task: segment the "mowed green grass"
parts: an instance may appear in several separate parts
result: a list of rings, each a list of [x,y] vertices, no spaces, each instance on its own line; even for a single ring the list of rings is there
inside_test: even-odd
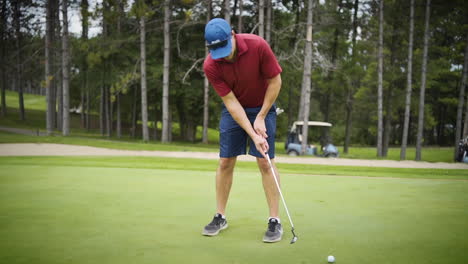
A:
[[[53,143],[77,145],[82,145],[114,149],[135,150],[151,150],[174,151],[190,151],[217,152],[219,148],[214,129],[210,129],[210,144],[181,142],[173,142],[170,144],[164,144],[153,140],[146,143],[139,139],[131,139],[127,137],[122,139],[112,138],[106,138],[97,134],[83,133],[65,137],[61,136],[33,136],[16,134],[0,131],[0,143]],[[429,162],[453,162],[453,148],[443,147],[426,147],[422,149],[422,160]],[[378,159],[375,153],[377,149],[370,147],[353,147],[349,149],[349,154],[343,154],[340,146],[340,157],[344,158],[363,159]],[[400,160],[400,148],[389,148],[388,157],[379,159]],[[276,153],[279,155],[287,155],[284,149],[284,142],[276,142]],[[408,148],[407,155],[407,160],[414,160],[415,148]],[[308,156],[303,158],[308,159],[314,157]],[[0,126],[2,122],[0,119]]]
[[[326,263],[326,256],[333,254],[338,263],[464,263],[468,260],[468,184],[466,171],[453,170],[453,179],[444,179],[446,170],[432,170],[432,175],[441,179],[425,179],[425,170],[394,170],[385,175],[386,169],[361,170],[369,177],[317,175],[327,173],[321,166],[295,169],[285,164],[278,164],[282,177],[283,191],[293,218],[299,239],[296,244],[290,245],[290,226],[283,210],[282,216],[285,232],[283,241],[276,244],[265,244],[261,242],[268,214],[260,177],[254,163],[238,162],[227,214],[230,227],[217,237],[210,238],[201,236],[201,228],[210,221],[215,209],[214,176],[216,161],[188,159],[140,158],[9,157],[0,159],[0,263],[249,263]],[[339,168],[330,167],[332,173]],[[344,176],[348,169],[342,168]]]
[[[23,97],[24,103],[25,108],[32,110],[45,110],[46,108],[46,103],[45,96],[25,93],[23,93]],[[9,107],[18,108],[19,110],[19,100],[18,93],[14,91],[5,90],[5,94],[6,104]]]
[[[343,153],[343,149],[341,146],[339,149],[340,153],[340,157],[344,158],[367,159],[381,159],[396,160],[400,160],[401,147],[390,147],[388,150],[387,157],[377,158],[377,149],[374,147],[350,147],[348,155]],[[422,161],[433,162],[454,162],[454,147],[448,147],[426,146],[421,149],[422,157]],[[406,160],[415,160],[416,152],[416,147],[408,147],[406,153]]]
[[[80,116],[76,114],[71,114],[71,136],[67,137],[56,136],[48,137],[41,137],[21,135],[13,135],[0,131],[0,143],[18,143],[22,142],[43,143],[54,143],[95,146],[115,149],[144,150],[185,151],[218,151],[219,133],[215,128],[208,128],[208,137],[210,144],[201,144],[202,132],[202,126],[197,127],[196,137],[198,143],[178,142],[167,144],[160,144],[160,141],[152,139],[149,143],[145,143],[139,138],[135,139],[130,137],[126,134],[119,139],[114,135],[109,138],[100,135],[98,128],[91,131],[81,128],[80,121]],[[0,126],[28,129],[32,131],[46,131],[46,123],[45,119],[46,101],[44,96],[28,94],[24,94],[25,102],[26,121],[20,120],[18,108],[18,93],[6,90],[6,95],[8,110],[8,116],[0,119]],[[379,159],[400,160],[400,146],[395,146],[389,148],[387,157],[379,158],[375,147],[359,147],[351,146],[348,154],[343,154],[343,147],[339,147],[340,157],[344,158],[363,159]],[[454,162],[454,147],[436,147],[428,146],[422,148],[422,160],[429,162]],[[287,155],[284,146],[283,138],[277,138],[276,147],[277,154],[283,155]],[[407,160],[414,160],[415,156],[415,147],[407,147]],[[178,123],[173,123],[173,132],[176,138],[180,130]],[[149,122],[150,129],[154,129],[154,122]],[[159,121],[157,129],[161,130],[161,124]],[[94,114],[91,119],[99,119]],[[61,134],[58,130],[57,135]]]
[[[151,141],[146,143],[141,140],[132,139],[134,140],[125,139],[119,140],[115,138],[111,139],[104,137],[97,136],[93,137],[89,136],[31,136],[0,131],[0,143],[48,143],[63,144],[85,146],[89,146],[112,149],[131,150],[164,151],[185,151],[208,152],[217,152],[220,147],[216,144],[191,143],[181,142],[173,142],[169,144],[162,143],[158,141]]]

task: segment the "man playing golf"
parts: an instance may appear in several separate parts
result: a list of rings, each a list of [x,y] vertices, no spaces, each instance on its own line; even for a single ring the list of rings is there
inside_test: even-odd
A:
[[[256,157],[257,163],[262,175],[263,186],[269,208],[268,228],[263,238],[263,242],[277,242],[281,240],[283,231],[279,217],[279,194],[268,162],[265,155],[269,155],[276,175],[278,175],[274,160],[275,149],[276,115],[274,103],[279,93],[281,86],[281,74],[282,70],[271,49],[267,42],[260,37],[252,34],[236,34],[225,20],[216,17],[205,26],[205,39],[210,52],[204,63],[204,71],[211,84],[224,103],[221,114],[220,127],[220,160],[216,175],[216,189],[217,211],[212,221],[204,227],[202,235],[214,236],[228,227],[225,212],[227,202],[232,184],[234,166],[238,155],[246,154],[247,143],[249,139],[249,154]]]

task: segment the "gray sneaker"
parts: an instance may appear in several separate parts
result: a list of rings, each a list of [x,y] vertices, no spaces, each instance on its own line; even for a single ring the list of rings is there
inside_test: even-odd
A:
[[[223,219],[221,214],[217,213],[209,224],[205,226],[203,231],[202,234],[206,236],[214,236],[218,235],[220,231],[226,229],[228,226],[226,219]]]
[[[268,228],[263,238],[263,242],[270,243],[279,242],[282,238],[283,231],[282,226],[278,221],[277,219],[273,218],[271,218],[268,223]]]

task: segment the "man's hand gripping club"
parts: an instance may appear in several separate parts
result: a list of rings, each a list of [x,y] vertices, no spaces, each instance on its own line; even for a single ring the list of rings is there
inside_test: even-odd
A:
[[[258,146],[256,142],[254,140],[257,149],[266,159],[265,153],[267,153],[269,149],[269,146],[267,140],[266,140],[268,137],[266,129],[265,122],[264,118],[258,115],[255,120],[254,122],[254,126],[253,127],[257,135],[261,137],[262,138],[264,143]]]
[[[266,137],[267,137],[264,119],[257,117],[254,123],[254,128],[251,124],[243,108],[238,101],[233,92],[231,92],[222,98],[227,109],[233,118],[246,132],[255,144],[257,150],[265,157],[265,152],[268,152],[269,146]],[[259,132],[254,129],[256,126]]]

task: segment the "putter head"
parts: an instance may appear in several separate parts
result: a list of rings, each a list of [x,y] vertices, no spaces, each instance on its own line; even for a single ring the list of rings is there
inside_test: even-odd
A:
[[[290,244],[294,244],[298,239],[298,238],[295,234],[294,229],[293,227],[291,231],[293,235],[293,237],[290,243]]]
[[[298,238],[295,236],[294,236],[291,241],[290,244],[294,244],[297,240]]]

